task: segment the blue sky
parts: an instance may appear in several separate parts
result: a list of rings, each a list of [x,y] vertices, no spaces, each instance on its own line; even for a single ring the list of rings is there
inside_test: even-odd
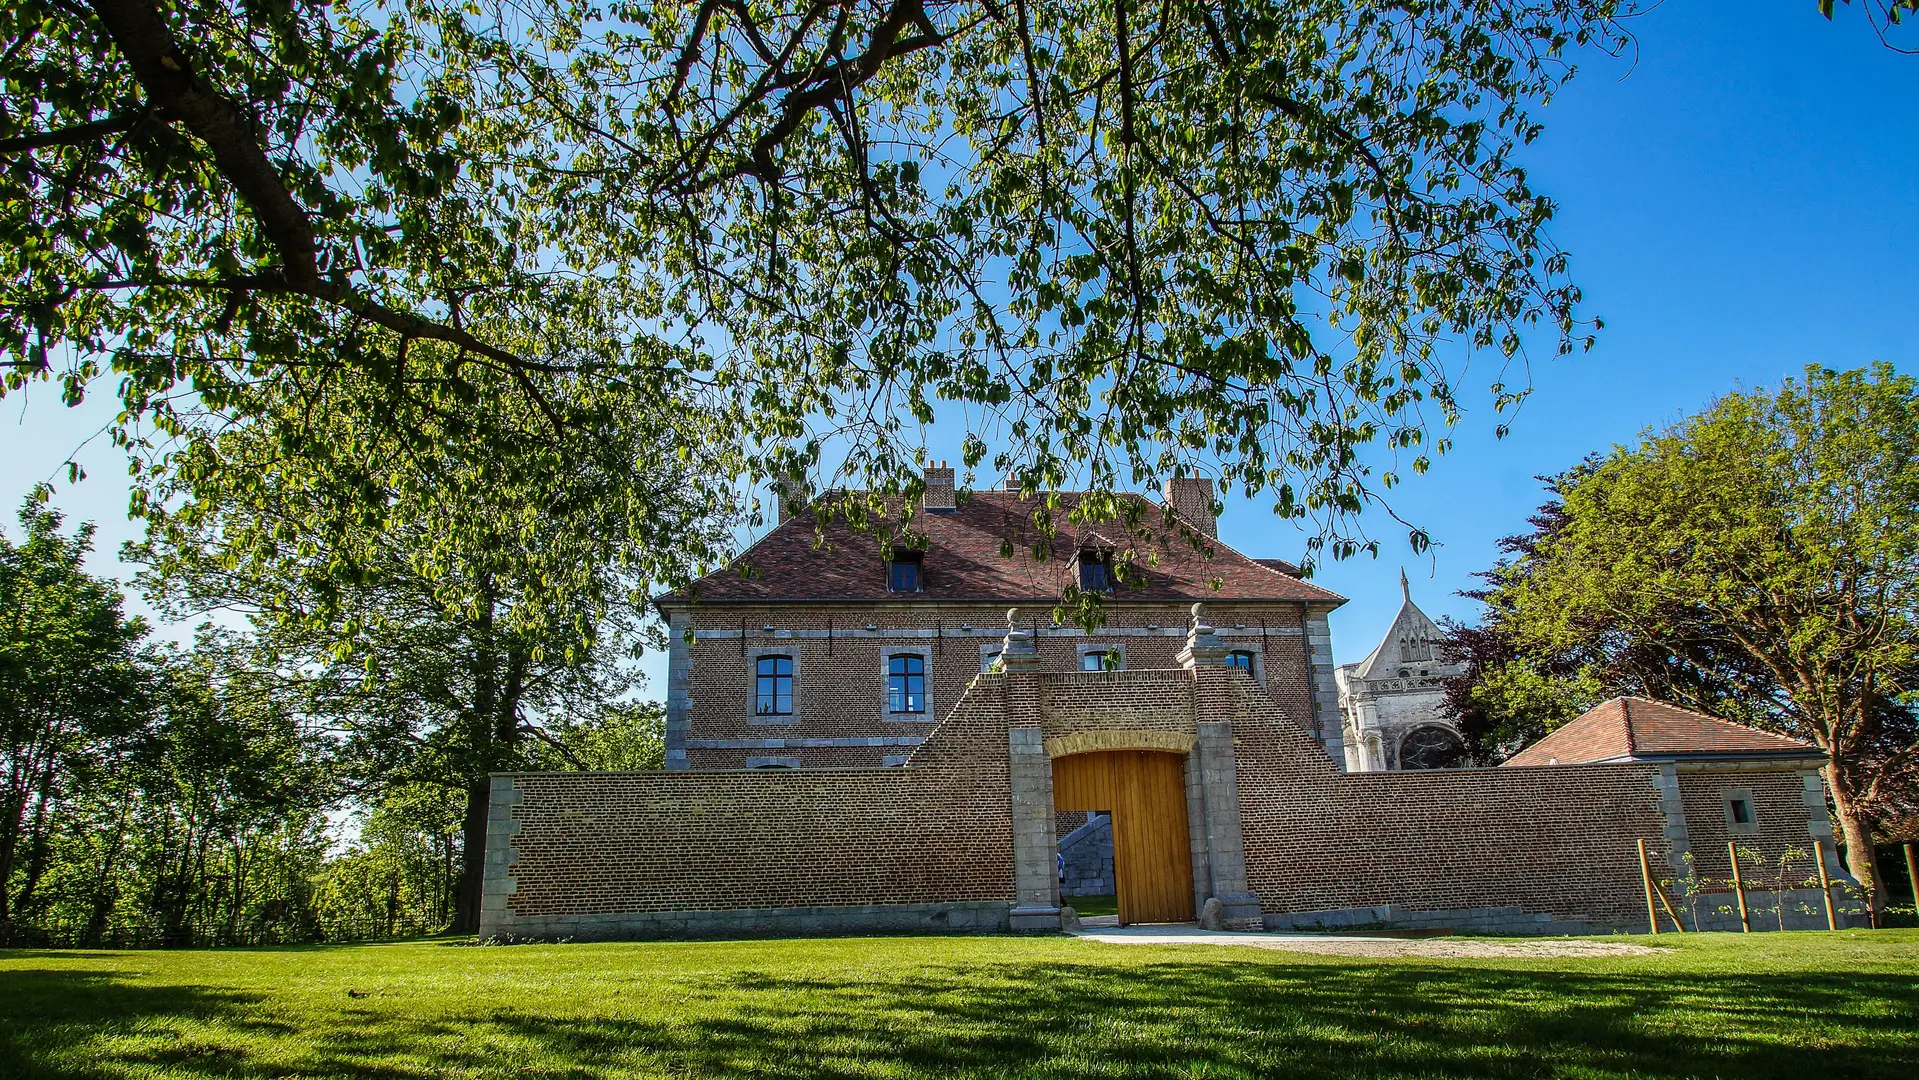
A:
[[[1398,568],[1406,565],[1416,598],[1429,613],[1471,620],[1476,606],[1454,595],[1492,561],[1494,540],[1517,529],[1542,495],[1533,479],[1697,409],[1726,389],[1774,384],[1810,363],[1845,368],[1882,360],[1919,372],[1919,220],[1907,205],[1919,168],[1919,118],[1908,106],[1919,87],[1919,59],[1882,49],[1857,12],[1842,7],[1832,24],[1817,16],[1814,0],[1787,0],[1738,8],[1692,0],[1671,0],[1633,23],[1637,53],[1617,61],[1588,55],[1578,79],[1540,116],[1547,133],[1525,154],[1536,186],[1561,204],[1553,238],[1571,254],[1588,312],[1608,324],[1592,353],[1533,365],[1535,392],[1504,441],[1492,438],[1493,419],[1484,404],[1465,418],[1452,453],[1393,493],[1395,510],[1430,531],[1440,546],[1414,557],[1394,523],[1369,514],[1366,527],[1383,542],[1381,557],[1325,565],[1317,580],[1352,600],[1333,618],[1335,653],[1341,663],[1362,658],[1389,623],[1398,601]],[[0,505],[13,532],[12,510],[34,482],[54,477],[63,461],[111,415],[104,401],[67,411],[46,385],[0,400]],[[59,491],[55,503],[72,518],[98,521],[102,540],[94,571],[125,576],[114,552],[135,530],[125,519],[125,469],[118,455],[100,439],[79,456],[91,477]],[[1266,504],[1229,499],[1221,536],[1249,554],[1297,558],[1305,537],[1272,518]],[[660,663],[649,657],[653,695],[661,692]]]

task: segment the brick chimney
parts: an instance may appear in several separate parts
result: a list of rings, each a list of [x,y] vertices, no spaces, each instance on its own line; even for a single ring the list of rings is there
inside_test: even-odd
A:
[[[1197,530],[1208,537],[1217,537],[1217,522],[1213,512],[1213,482],[1208,478],[1201,477],[1196,469],[1191,477],[1176,474],[1165,481],[1163,488],[1163,503]]]
[[[789,518],[805,512],[810,504],[810,497],[806,495],[803,481],[792,479],[776,479],[771,486],[778,505],[777,522],[782,524]]]
[[[936,465],[928,465],[924,471],[923,509],[930,513],[955,511],[957,507],[954,469],[949,466],[944,459]]]

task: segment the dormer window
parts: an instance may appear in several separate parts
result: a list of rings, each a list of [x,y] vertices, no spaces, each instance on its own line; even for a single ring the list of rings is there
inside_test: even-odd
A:
[[[892,559],[888,564],[888,591],[895,593],[907,593],[920,592],[923,588],[922,565],[923,555],[919,552],[896,551]]]
[[[1110,551],[1082,550],[1078,557],[1079,587],[1082,592],[1095,593],[1112,592],[1114,585],[1114,579],[1112,555]]]

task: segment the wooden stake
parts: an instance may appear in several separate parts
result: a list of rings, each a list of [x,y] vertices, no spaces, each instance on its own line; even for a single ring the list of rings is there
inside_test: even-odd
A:
[[[1645,839],[1638,839],[1637,844],[1651,934],[1657,936],[1660,932],[1655,904],[1653,886]]]
[[[1734,885],[1743,933],[1751,933],[1750,919],[1743,887],[1743,883],[1736,842],[1728,842],[1728,850],[1732,871],[1732,880]]]
[[[1919,864],[1915,863],[1914,847],[1913,843],[1907,843],[1902,846],[1909,880],[1909,890],[1913,895],[1916,911],[1919,911]]]
[[[1829,930],[1836,931],[1836,913],[1830,890],[1831,886],[1824,854],[1823,842],[1815,842],[1815,856]]]

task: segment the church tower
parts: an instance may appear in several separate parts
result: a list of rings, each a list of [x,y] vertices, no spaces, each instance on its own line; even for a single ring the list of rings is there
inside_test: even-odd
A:
[[[1383,640],[1362,662],[1340,666],[1336,672],[1348,772],[1457,767],[1466,763],[1465,744],[1454,724],[1444,716],[1444,681],[1464,672],[1464,664],[1445,662],[1442,647],[1444,632],[1411,600],[1409,581],[1401,568],[1402,604]]]

